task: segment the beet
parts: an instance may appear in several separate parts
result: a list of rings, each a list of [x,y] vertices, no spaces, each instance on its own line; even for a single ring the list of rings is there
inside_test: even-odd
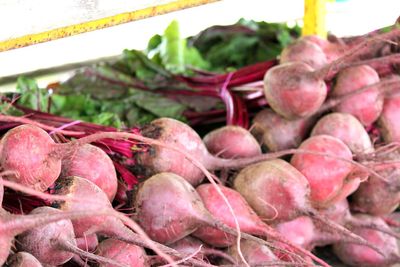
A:
[[[230,234],[237,236],[237,231],[214,218],[207,210],[202,202],[200,197],[193,187],[184,178],[172,173],[160,173],[149,178],[140,185],[134,201],[136,210],[136,216],[140,224],[152,240],[166,244],[171,244],[189,235],[201,226],[211,226]],[[261,244],[268,244],[263,240],[242,232],[241,237],[245,239],[252,240]]]
[[[282,222],[276,225],[276,230],[282,234],[285,238],[295,244],[308,250],[312,250],[315,245],[314,241],[316,237],[317,232],[313,221],[310,217],[306,216],[301,216],[286,222]]]
[[[82,177],[91,181],[101,188],[105,192],[111,202],[113,200],[116,194],[118,186],[118,181],[116,171],[112,161],[108,155],[101,149],[95,146],[86,143],[85,145],[78,147],[74,153],[62,160],[62,168],[61,175],[62,177],[73,176],[77,176]]]
[[[358,154],[369,153],[374,151],[373,145],[367,132],[359,121],[355,117],[350,114],[342,113],[330,113],[321,118],[316,124],[311,132],[311,136],[320,135],[329,135],[335,137],[339,139],[348,146],[353,153]]]
[[[290,62],[273,67],[266,72],[264,79],[264,94],[269,104],[274,111],[285,118],[291,120],[298,118],[311,116],[319,109],[325,100],[327,95],[327,88],[325,82],[316,75],[312,75],[314,70],[311,66],[303,62]]]
[[[7,262],[7,266],[12,267],[42,267],[42,264],[32,255],[26,252],[19,252],[10,257],[10,258]]]
[[[256,156],[261,154],[261,149],[258,143],[249,131],[241,127],[229,125],[214,130],[206,135],[203,139],[204,144],[210,153],[225,158],[249,157]]]
[[[208,152],[201,139],[195,131],[187,125],[172,119],[162,118],[153,121],[142,129],[142,135],[146,137],[153,138],[164,143],[170,144],[186,151],[192,155],[202,163],[206,162],[207,158],[211,156]],[[204,178],[204,173],[195,166],[181,153],[162,147],[157,146],[152,148],[149,152],[139,153],[137,156],[138,165],[139,163],[147,173],[144,174],[148,177],[154,174],[162,172],[172,172],[185,178],[190,184],[195,185],[199,184]]]
[[[338,243],[333,245],[335,254],[346,264],[352,266],[378,267],[387,266],[400,262],[399,254],[399,248],[396,239],[380,231],[361,227],[353,227],[352,231],[380,249],[383,255],[365,246],[343,242]],[[381,220],[379,225],[383,228],[391,229]],[[358,219],[363,220],[364,215],[356,215]]]
[[[251,165],[240,171],[234,181],[234,187],[247,201],[254,210],[263,220],[276,224],[282,222],[289,221],[304,215],[309,216],[315,221],[323,225],[332,232],[333,231],[339,235],[345,240],[355,242],[373,247],[373,245],[368,244],[361,238],[353,234],[345,228],[333,222],[320,214],[312,208],[310,201],[310,187],[308,181],[298,170],[288,163],[280,159],[276,159]]]
[[[350,177],[349,174],[353,171],[354,167],[351,163],[323,156],[308,154],[294,154],[291,160],[291,164],[305,176],[310,185],[311,193],[310,198],[311,202],[314,207],[326,207],[353,192],[357,189],[359,182],[355,184],[351,183],[351,179],[359,179],[356,177]],[[308,151],[322,152],[350,160],[352,159],[352,154],[349,148],[340,140],[334,137],[326,135],[316,135],[309,138],[302,143],[299,148]],[[348,193],[343,195],[341,191],[345,191]],[[350,181],[345,181],[349,177]],[[351,185],[351,189],[346,188]]]
[[[314,121],[314,118],[302,118],[294,120],[288,120],[280,116],[270,109],[265,109],[256,114],[253,120],[252,130],[251,131],[261,145],[265,145],[270,151],[278,151],[286,149],[297,148],[308,133]]]
[[[400,127],[399,123],[400,113],[400,94],[394,94],[389,96],[384,100],[384,104],[383,109],[378,121],[379,128],[383,138],[386,143],[396,142],[400,142]]]
[[[317,45],[303,38],[297,40],[293,43],[285,47],[282,51],[280,57],[280,64],[291,62],[295,62],[298,61],[306,63],[310,66],[315,69],[322,67],[328,63],[326,56],[322,49]]]
[[[61,265],[72,259],[75,254],[100,262],[112,263],[120,265],[116,262],[103,257],[99,257],[93,254],[80,250],[76,245],[75,236],[73,226],[71,220],[63,220],[33,228],[17,236],[17,247],[21,250],[29,252],[34,256],[42,263],[46,265]],[[38,207],[29,214],[38,214],[43,216],[47,214],[56,213],[62,213],[62,211],[49,207]]]
[[[304,40],[312,43],[318,46],[323,52],[325,56],[327,64],[337,59],[342,55],[343,55],[345,51],[349,49],[349,46],[347,46],[343,44],[337,43],[333,43],[327,40],[323,39],[316,35],[307,35],[309,36],[304,36],[299,39]]]
[[[324,81],[332,78],[336,73],[345,68],[354,65],[360,65],[366,63],[361,61],[353,63],[348,63],[352,58],[366,52],[364,48],[377,39],[367,39],[349,51],[340,58],[321,68],[315,69],[306,63],[299,61],[291,62],[278,65],[271,68],[267,71],[264,77],[264,93],[268,103],[275,112],[288,119],[293,119],[310,116],[316,113],[324,102],[327,95],[327,87]],[[377,62],[374,67],[386,64],[391,60],[398,60],[398,56],[394,55],[386,59],[376,59],[368,61],[368,65]],[[380,36],[388,39],[398,37],[400,30],[396,30]]]
[[[243,240],[240,244],[240,250],[248,264],[251,266],[258,265],[262,265],[268,263],[275,263],[279,262],[278,258],[274,254],[267,246],[256,243],[252,241],[247,240]],[[241,260],[238,252],[238,248],[236,244],[234,244],[227,249],[227,253],[232,256],[236,263],[240,263]]]
[[[143,248],[138,246],[114,239],[106,239],[99,244],[97,248],[97,255],[102,257],[111,259],[120,263],[126,266],[145,267],[149,266],[147,257],[146,253]],[[105,267],[115,267],[111,264],[101,264],[98,266]]]
[[[358,189],[351,197],[351,209],[355,211],[372,214],[373,215],[386,215],[392,213],[399,206],[400,200],[400,170],[396,163],[391,166],[387,167],[377,172],[385,179],[383,179],[374,175],[369,176],[368,180],[360,184]],[[377,161],[382,161],[389,160],[397,161],[400,159],[400,155],[398,151],[392,151],[394,152],[387,153],[377,159]]]
[[[42,129],[32,125],[21,125],[10,130],[4,135],[0,141],[0,165],[4,170],[18,173],[18,177],[11,175],[4,177],[39,191],[45,191],[57,179],[61,171],[61,160],[57,157],[50,156],[54,151],[55,143],[47,133]]]
[[[92,216],[84,220],[76,219],[72,220],[76,236],[79,237],[96,233],[104,235],[108,237],[116,239],[154,250],[158,254],[171,263],[173,261],[167,254],[182,258],[180,254],[174,250],[148,239],[147,235],[134,223],[123,215],[121,215],[113,210],[106,194],[100,188],[90,181],[76,176],[70,176],[57,181],[55,188],[55,194],[75,196],[74,199],[67,201],[59,201],[54,203],[54,205],[64,211],[75,210],[77,211],[90,209],[95,210],[101,207],[108,211],[109,216]],[[133,233],[130,229],[125,226],[124,223],[135,230],[137,234]],[[197,260],[192,259],[188,260],[193,263],[199,263]]]
[[[9,253],[14,236],[16,236],[26,231],[39,226],[62,220],[69,219],[73,219],[85,217],[89,217],[95,215],[105,215],[110,213],[108,211],[101,208],[96,209],[98,210],[86,210],[57,213],[50,213],[45,216],[42,214],[18,215],[14,215],[8,213],[2,209],[0,209],[0,264],[3,264],[6,260]]]
[[[263,222],[251,208],[244,198],[239,193],[234,190],[219,184],[218,186],[231,205],[234,211],[241,230],[245,233],[251,234],[257,236],[262,236],[272,240],[277,241],[290,250],[300,253],[315,260],[323,265],[326,263],[300,247],[296,246],[286,239],[271,227]],[[222,198],[218,193],[214,185],[210,184],[203,184],[196,189],[208,211],[216,218],[231,227],[235,226],[234,220]],[[233,236],[229,235],[222,231],[209,226],[201,226],[192,234],[207,243],[213,246],[220,247],[224,247],[233,245],[235,240]]]
[[[381,94],[378,87],[373,87],[362,93],[344,100],[334,108],[335,111],[354,115],[363,125],[368,126],[375,122],[381,114],[383,107],[383,94]],[[339,96],[353,91],[368,85],[371,85],[379,82],[379,77],[377,72],[369,66],[365,65],[361,65],[343,69],[345,70],[340,71],[336,79],[336,82],[332,92],[332,96]]]
[[[80,249],[86,251],[93,252],[96,248],[98,244],[98,239],[96,234],[92,234],[92,235],[75,238],[76,242],[76,246]]]

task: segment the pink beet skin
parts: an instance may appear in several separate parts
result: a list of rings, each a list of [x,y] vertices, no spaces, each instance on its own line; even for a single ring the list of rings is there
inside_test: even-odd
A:
[[[70,156],[62,160],[62,171],[61,175],[64,177],[71,176],[78,176],[90,180],[102,189],[107,195],[110,201],[112,201],[116,194],[118,186],[118,181],[116,171],[112,161],[108,155],[104,151],[97,147],[86,143],[85,145],[81,146]]]
[[[390,96],[385,99],[383,109],[378,121],[379,128],[383,138],[386,143],[396,142],[400,142],[400,94],[395,94]]]
[[[397,163],[392,165],[394,166],[386,167],[378,172],[384,179],[371,175],[367,181],[363,182],[355,193],[351,197],[351,209],[360,212],[376,215],[387,215],[396,210],[400,202],[400,169]],[[384,154],[383,158],[379,158],[376,160],[387,161],[398,161],[400,158],[399,152],[393,151],[393,152]]]
[[[349,47],[345,45],[341,45],[336,43],[332,43],[315,35],[309,35],[307,36],[302,37],[299,39],[305,40],[309,42],[311,42],[319,47],[324,53],[326,58],[326,62],[329,63],[341,57],[345,51],[349,49]]]
[[[375,122],[381,114],[383,107],[383,102],[384,98],[378,87],[373,87],[363,92],[339,102],[341,103],[333,109],[338,112],[349,113],[356,117],[363,125],[368,126]],[[379,82],[379,76],[375,70],[367,65],[362,65],[344,69],[338,73],[335,85],[332,92],[332,96],[338,96],[346,94],[366,86]]]
[[[316,233],[317,233],[313,222],[311,218],[307,216],[302,216],[287,222],[282,222],[275,226],[276,230],[280,233],[287,239],[293,243],[308,250],[312,250],[315,246],[314,241]]]
[[[98,244],[98,239],[96,234],[92,234],[92,235],[85,236],[83,237],[79,237],[75,239],[76,241],[76,245],[79,249],[90,252],[93,252],[96,248]]]
[[[305,153],[307,154],[295,154],[291,160],[291,164],[305,176],[310,184],[311,192],[311,201],[314,207],[325,207],[335,202],[341,200],[336,198],[341,192],[347,182],[346,179],[353,169],[352,163],[329,157],[315,155]],[[352,154],[349,148],[341,141],[334,137],[326,135],[316,135],[306,140],[300,145],[299,149],[309,151],[323,153],[349,160],[352,160]],[[341,198],[345,198],[346,196],[341,195]],[[357,179],[356,177],[352,177],[353,179]],[[347,193],[352,193],[351,191]]]
[[[313,72],[313,68],[307,64],[302,62],[291,62],[289,63],[281,64],[270,69],[266,73],[264,77],[264,91],[266,99],[273,110],[282,116],[289,120],[313,115],[321,106],[325,100],[327,95],[327,88],[325,82]]]
[[[329,135],[335,137],[339,139],[348,146],[353,153],[357,154],[368,153],[373,152],[374,149],[370,138],[367,132],[363,126],[355,117],[350,114],[344,113],[330,113],[321,118],[315,125],[311,133],[311,136],[320,135]]]
[[[170,244],[175,242],[194,232],[200,225],[205,225],[204,218],[208,213],[203,204],[200,197],[194,189],[181,177],[172,173],[161,173],[151,177],[141,184],[135,198],[135,204],[139,223],[152,240],[165,244]]]
[[[32,255],[26,252],[17,252],[19,253],[15,253],[7,262],[7,266],[12,267],[42,267],[42,264]]]
[[[45,191],[59,177],[61,170],[61,159],[50,153],[54,152],[55,143],[45,131],[38,127],[31,125],[21,125],[10,130],[3,136],[0,142],[0,165],[4,170],[14,172],[18,174],[18,178],[13,175],[5,176],[5,178],[19,183],[39,191]]]
[[[250,266],[261,265],[278,261],[278,259],[270,249],[266,246],[258,244],[252,241],[247,240],[243,240],[240,244],[241,253],[242,253],[245,259]],[[236,243],[227,249],[228,254],[230,254],[238,263],[242,262],[238,252],[238,248]]]
[[[127,266],[144,267],[150,266],[148,262],[147,256],[143,248],[141,247],[113,239],[106,239],[99,244],[97,248],[97,255],[107,258],[111,259],[120,263]],[[105,267],[113,267],[116,265],[108,264],[103,263],[98,266]]]
[[[278,151],[298,147],[308,133],[314,121],[314,118],[302,118],[294,120],[288,120],[275,113],[275,112],[269,109],[264,109],[258,113],[254,118],[251,132],[256,138],[261,145],[265,145],[270,151]]]
[[[267,227],[250,207],[242,196],[236,191],[221,185],[218,186],[224,194],[233,208],[241,230],[243,232],[255,235],[266,235]],[[235,222],[227,206],[220,195],[217,192],[216,188],[211,184],[201,184],[196,190],[208,211],[215,217],[230,227],[235,227]],[[208,226],[200,226],[192,235],[213,246],[218,247],[224,247],[229,246],[235,243],[236,239],[235,237],[215,228]]]
[[[154,138],[165,143],[170,144],[187,151],[188,152],[201,162],[206,163],[209,154],[201,139],[196,132],[187,125],[181,122],[172,119],[162,118],[153,121],[142,130],[142,134],[147,137]],[[149,177],[154,174],[162,172],[171,172],[180,175],[193,185],[198,185],[204,178],[204,174],[180,153],[175,151],[158,146],[153,146],[149,152],[141,153],[137,155],[138,163],[143,167],[145,176]]]
[[[69,242],[72,246],[76,246],[74,231],[72,223],[70,220],[62,220],[60,221],[34,228],[25,232],[17,237],[17,245],[20,250],[29,252],[38,259],[41,263],[54,266],[61,265],[67,262],[72,258],[74,254],[65,250],[60,246],[65,242]],[[30,214],[41,214],[44,216],[49,213],[57,212],[62,213],[60,210],[48,207],[40,207],[33,210]]]
[[[280,159],[266,161],[251,165],[241,170],[234,180],[234,188],[245,198],[247,202],[260,217],[262,219],[269,223],[277,223],[290,220],[298,217],[304,214],[305,210],[310,206],[308,198],[310,191],[309,185],[306,178],[296,169],[288,163]]]
[[[370,248],[360,245],[343,242],[334,244],[334,253],[346,264],[352,266],[378,267],[389,266],[399,261],[399,249],[396,238],[376,230],[360,227],[353,227],[352,231],[362,237],[370,243],[378,247],[384,254],[383,256]],[[381,219],[379,223],[382,228],[390,229]],[[363,220],[364,215],[359,214],[356,218]]]
[[[324,66],[328,63],[326,56],[323,50],[317,45],[303,38],[297,40],[293,43],[285,47],[281,53],[280,58],[280,64],[297,61],[304,62],[311,66],[312,68],[317,69]]]
[[[233,126],[225,126],[218,129],[214,130],[206,135],[203,139],[203,141],[207,148],[210,153],[224,158],[236,158],[249,157],[256,156],[261,154],[261,149],[256,139],[252,136],[250,132],[243,128],[238,126]]]

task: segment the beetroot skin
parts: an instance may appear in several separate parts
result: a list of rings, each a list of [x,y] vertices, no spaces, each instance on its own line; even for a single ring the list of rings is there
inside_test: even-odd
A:
[[[302,118],[294,120],[288,120],[280,116],[270,109],[265,109],[257,113],[254,118],[251,132],[256,138],[261,145],[265,145],[270,151],[277,151],[294,148],[298,147],[308,133],[314,121],[314,118]]]
[[[78,147],[74,153],[62,160],[62,177],[73,176],[77,176],[82,177],[91,181],[101,188],[107,195],[110,201],[112,201],[116,194],[118,186],[118,181],[116,171],[112,161],[104,151],[97,147],[86,143],[85,145]]]
[[[5,178],[37,190],[42,191],[46,190],[58,177],[61,171],[61,159],[53,155],[55,143],[45,131],[38,127],[31,125],[21,125],[10,130],[3,136],[0,142],[0,165],[4,170],[14,172],[18,174],[18,178],[13,175],[7,176]]]
[[[207,148],[210,153],[225,158],[234,158],[249,157],[256,156],[261,154],[261,149],[256,139],[252,136],[250,132],[243,128],[238,126],[225,126],[215,130],[207,134],[203,139],[203,141]]]
[[[344,113],[330,113],[321,118],[315,125],[311,133],[311,136],[320,135],[329,135],[335,137],[339,139],[347,145],[353,153],[358,154],[368,153],[373,152],[374,148],[367,132],[363,126],[355,117],[350,114]]]
[[[17,245],[19,249],[30,253],[38,259],[43,264],[56,266],[61,265],[69,261],[73,257],[73,253],[66,251],[62,248],[62,243],[67,242],[76,247],[75,237],[71,220],[62,220],[60,221],[37,227],[25,232],[17,237]],[[33,210],[30,214],[42,214],[43,216],[47,213],[56,212],[62,212],[59,210],[48,207],[40,207]]]
[[[208,213],[196,191],[181,177],[172,173],[161,173],[151,177],[141,184],[136,196],[135,201],[137,216],[140,224],[152,240],[165,244],[171,244],[195,231],[200,225],[204,225],[202,216]]]
[[[293,43],[285,47],[282,51],[280,57],[280,64],[297,61],[304,62],[311,66],[312,68],[317,69],[327,64],[327,59],[322,49],[317,45],[307,40],[303,39],[298,39]]]
[[[351,163],[328,157],[309,154],[295,154],[291,160],[291,164],[305,176],[310,184],[311,192],[311,201],[314,207],[321,207],[328,206],[335,201],[340,201],[337,198],[347,183],[346,179],[353,169],[353,165]],[[300,145],[299,149],[329,154],[338,157],[343,158],[348,160],[352,160],[352,154],[349,148],[340,140],[334,137],[326,135],[316,135],[306,140]],[[348,196],[341,195],[341,199]],[[352,190],[354,192],[356,188]]]
[[[290,62],[273,67],[266,72],[264,79],[264,91],[267,101],[274,111],[287,119],[294,119],[302,117],[307,117],[313,115],[321,106],[325,100],[327,95],[327,88],[325,83],[321,78],[314,75],[314,69],[306,63],[300,62]]]
[[[138,246],[114,239],[106,239],[99,244],[97,248],[97,255],[107,258],[111,259],[120,263],[127,266],[144,267],[149,267],[147,256],[143,248]],[[101,264],[98,266],[105,267],[114,267],[110,264]]]
[[[341,242],[334,245],[334,253],[346,264],[352,266],[378,267],[389,266],[395,263],[399,262],[399,247],[395,238],[376,230],[360,227],[353,227],[352,231],[362,237],[370,243],[380,248],[384,255],[382,255],[367,247],[355,244],[345,242]],[[380,226],[389,230],[391,229],[380,219]],[[362,220],[365,215],[357,215],[358,219]]]
[[[386,143],[396,142],[400,142],[400,102],[400,94],[396,94],[390,96],[385,99],[383,109],[381,114],[378,120],[378,124],[383,138]]]
[[[175,144],[177,147],[190,153],[201,162],[206,162],[207,155],[209,154],[201,139],[196,132],[187,125],[172,119],[162,118],[153,121],[141,131],[143,136],[157,139],[158,140],[170,144]],[[145,171],[145,176],[150,176],[157,173],[164,172],[172,172],[185,178],[190,183],[193,185],[199,184],[204,178],[204,174],[195,166],[181,153],[157,146],[152,148],[149,152],[139,153],[137,156],[138,163],[142,166]]]
[[[348,113],[354,115],[363,125],[368,126],[377,120],[382,111],[383,105],[383,96],[378,87],[373,87],[361,93],[343,100],[343,101],[333,109],[338,112]],[[362,65],[344,69],[338,74],[334,88],[332,92],[332,96],[338,96],[349,93],[365,86],[377,83],[380,79],[376,71],[372,68],[366,65]]]
[[[17,252],[19,253],[15,253],[7,262],[7,266],[12,267],[42,267],[42,264],[32,255],[26,252]]]

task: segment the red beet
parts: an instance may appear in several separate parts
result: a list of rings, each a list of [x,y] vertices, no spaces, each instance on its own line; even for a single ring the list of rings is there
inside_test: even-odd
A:
[[[352,231],[380,249],[383,255],[365,246],[343,242],[334,244],[334,250],[336,255],[346,264],[352,266],[378,267],[387,266],[400,262],[399,254],[399,249],[396,239],[386,234],[376,230],[360,227],[354,227]],[[379,225],[383,228],[391,229],[381,220]],[[356,216],[361,220],[363,220],[364,215],[360,214]]]
[[[316,124],[311,132],[311,136],[320,135],[329,135],[335,137],[339,139],[349,147],[352,152],[356,154],[369,153],[374,150],[372,143],[369,136],[367,132],[359,121],[355,117],[350,114],[342,113],[330,113],[321,118]]]
[[[211,226],[233,235],[238,236],[236,230],[227,226],[220,221],[215,219],[207,210],[202,202],[200,197],[193,187],[185,180],[181,177],[172,173],[161,173],[151,177],[142,183],[138,190],[134,201],[139,222],[151,239],[164,244],[171,244],[189,235],[201,226]],[[267,244],[263,240],[244,233],[240,233],[242,238],[252,240],[263,244]]]
[[[399,123],[400,113],[400,94],[393,94],[385,99],[383,109],[381,114],[378,120],[378,124],[383,138],[386,143],[396,142],[400,142],[400,127]]]
[[[42,264],[32,255],[26,252],[19,252],[10,257],[10,258],[7,262],[7,266],[12,267],[42,267]]]
[[[250,266],[261,265],[268,263],[277,263],[279,260],[270,249],[266,246],[247,240],[243,240],[240,244],[240,249],[242,254],[247,262]],[[236,263],[240,263],[241,260],[238,252],[238,248],[236,244],[234,244],[227,249],[227,253],[232,256]]]
[[[138,246],[114,239],[106,239],[99,244],[97,248],[97,255],[102,257],[111,259],[120,263],[126,266],[145,267],[149,266],[147,256],[143,248]],[[101,264],[98,266],[105,267],[113,267],[116,265],[108,264]]]
[[[327,88],[325,82],[321,78],[314,74],[314,68],[303,62],[290,62],[273,67],[266,72],[264,79],[264,90],[265,96],[269,104],[274,111],[285,118],[291,120],[298,118],[311,116],[319,109],[325,100],[327,95]]]
[[[266,146],[271,151],[278,151],[298,147],[308,133],[314,121],[314,118],[302,118],[294,120],[288,120],[280,116],[270,109],[264,109],[258,113],[254,118],[251,132],[255,136],[259,143]]]
[[[238,126],[230,126],[225,126],[218,129],[214,130],[206,135],[203,139],[203,141],[209,152],[213,154],[224,158],[228,158],[249,157],[256,156],[261,154],[261,149],[259,145],[255,139],[250,132],[243,128]]]
[[[101,188],[105,192],[111,202],[113,200],[116,194],[118,186],[118,181],[116,171],[112,161],[106,153],[101,149],[95,146],[86,143],[85,145],[78,147],[76,151],[62,160],[62,170],[61,175],[62,177],[73,176],[77,176],[82,177],[91,181]]]
[[[80,249],[86,251],[93,252],[96,248],[98,244],[98,239],[96,234],[92,234],[92,235],[76,238],[75,237],[76,242],[76,246]]]
[[[79,249],[76,244],[74,231],[71,220],[63,220],[33,228],[21,234],[17,237],[17,245],[19,249],[30,253],[38,259],[42,263],[46,265],[61,265],[72,259],[75,254],[100,262],[105,262],[121,265],[116,262],[103,257],[99,257],[95,255]],[[33,210],[30,214],[36,214],[44,216],[48,214],[57,213],[62,213],[62,211],[49,207],[40,207]]]
[[[399,206],[400,200],[400,170],[397,164],[392,164],[392,166],[387,167],[377,172],[385,179],[371,175],[368,180],[360,184],[358,189],[351,197],[351,209],[359,212],[368,213],[374,215],[386,215],[392,213]],[[399,152],[395,151],[383,155],[383,158],[378,158],[377,161],[383,161],[387,160],[398,161],[400,158]]]
[[[295,62],[298,61],[306,63],[310,66],[315,69],[322,67],[328,63],[326,56],[322,49],[317,45],[303,38],[297,40],[293,43],[285,47],[282,51],[280,57],[280,64],[291,62]]]
[[[19,215],[13,215],[8,213],[2,209],[0,209],[0,264],[3,264],[6,260],[9,253],[14,236],[16,236],[28,230],[36,227],[54,222],[63,220],[68,219],[72,219],[85,217],[89,217],[95,215],[105,215],[110,213],[108,211],[98,207],[97,211],[89,210],[73,211],[69,212],[51,213],[45,215],[41,214]]]
[[[299,39],[305,40],[309,42],[311,42],[319,47],[324,53],[326,58],[326,62],[329,63],[339,58],[343,55],[345,51],[349,49],[349,46],[342,44],[337,43],[333,43],[327,40],[321,38],[315,35],[309,35],[301,38]]]
[[[329,231],[333,231],[339,235],[344,239],[349,241],[367,245],[366,242],[343,227],[320,215],[311,207],[310,200],[310,188],[307,180],[300,172],[287,162],[279,159],[276,159],[251,165],[240,171],[234,181],[234,188],[246,199],[249,204],[260,217],[270,223],[278,223],[292,220],[304,215],[310,216],[314,220],[329,228]]]
[[[292,119],[309,116],[314,114],[319,110],[327,95],[327,87],[324,80],[329,79],[343,68],[353,65],[360,65],[364,63],[360,61],[355,63],[346,63],[352,58],[365,52],[363,48],[370,44],[373,39],[368,39],[355,47],[340,58],[321,68],[315,69],[306,63],[302,62],[294,62],[286,63],[270,68],[266,73],[264,77],[264,94],[269,104],[273,110],[282,116],[288,119]],[[399,34],[400,30],[395,30],[380,37],[393,38]],[[380,65],[387,64],[387,62],[380,62],[383,60],[375,59],[368,64],[378,61]],[[398,60],[398,57],[393,56],[392,59]]]
[[[296,218],[287,222],[283,222],[276,225],[276,230],[282,234],[285,238],[289,240],[293,243],[308,250],[312,250],[315,246],[314,242],[317,232],[314,225],[313,221],[310,217],[306,216],[302,216],[297,218]]]
[[[264,223],[251,208],[243,197],[236,191],[225,186],[219,185],[220,189],[231,205],[234,211],[241,230],[245,233],[251,234],[257,236],[263,236],[270,240],[274,240],[279,242],[291,250],[295,251],[313,259],[323,264],[326,264],[307,251],[291,243],[271,227]],[[233,217],[230,213],[222,198],[218,193],[214,185],[208,184],[203,184],[196,189],[208,211],[215,217],[230,227],[234,227],[235,223]],[[233,236],[229,235],[222,231],[209,226],[201,226],[192,234],[207,243],[213,246],[220,247],[224,247],[233,245],[235,240]]]
[[[152,249],[158,254],[168,260],[169,263],[174,261],[166,255],[167,253],[176,257],[182,257],[179,253],[165,246],[149,240],[141,228],[134,224],[129,224],[138,234],[134,233],[123,224],[129,221],[123,214],[119,216],[113,211],[112,206],[104,192],[97,186],[88,180],[74,176],[70,176],[57,181],[56,186],[55,193],[62,195],[66,195],[75,196],[74,200],[53,203],[55,206],[65,211],[74,210],[78,211],[92,209],[96,210],[100,207],[109,211],[109,216],[92,216],[84,220],[76,219],[72,220],[74,226],[74,230],[77,237],[98,233],[106,236],[147,248]],[[189,261],[193,263],[199,263],[195,260],[191,259]]]
[[[346,197],[357,189],[359,181],[356,183],[352,183],[351,179],[359,179],[353,176],[349,177],[354,167],[351,163],[323,156],[308,154],[295,154],[291,160],[291,164],[304,175],[310,184],[311,194],[310,198],[311,202],[314,207],[326,207],[339,200]],[[352,154],[349,148],[340,140],[334,137],[326,135],[317,135],[309,138],[302,143],[299,148],[308,151],[322,152],[350,160],[352,159]],[[342,194],[342,191],[346,191],[346,194]],[[349,181],[345,180],[349,178]]]
[[[47,133],[42,129],[32,125],[21,125],[10,130],[4,135],[0,141],[0,165],[4,170],[18,173],[18,178],[12,175],[4,177],[40,191],[46,190],[58,177],[61,171],[61,162],[59,158],[50,156],[54,151],[55,143]]]
[[[344,100],[333,109],[338,112],[348,113],[354,115],[363,125],[368,126],[377,120],[381,113],[383,108],[383,100],[384,98],[378,87],[373,87],[362,93]],[[379,77],[377,72],[369,66],[365,65],[361,65],[344,69],[345,70],[340,71],[336,79],[336,82],[332,92],[332,96],[339,96],[353,91],[368,85],[371,85],[379,82]]]

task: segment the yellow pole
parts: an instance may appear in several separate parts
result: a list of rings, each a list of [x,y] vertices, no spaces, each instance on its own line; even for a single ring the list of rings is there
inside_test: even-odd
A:
[[[302,33],[303,36],[308,35],[317,35],[325,39],[327,35],[326,24],[326,4],[327,0],[304,0],[304,23]]]
[[[117,25],[130,22],[171,12],[205,4],[215,2],[221,0],[176,0],[160,5],[124,13],[108,17],[58,28],[35,34],[31,34],[11,39],[0,41],[0,52],[14,49],[54,40],[69,36],[75,35]]]

